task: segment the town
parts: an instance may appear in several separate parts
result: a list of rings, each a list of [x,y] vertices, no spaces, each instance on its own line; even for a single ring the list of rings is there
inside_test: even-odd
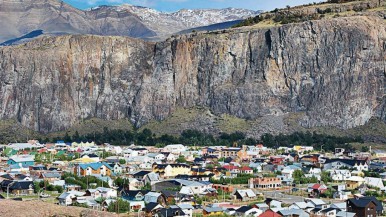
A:
[[[1,156],[0,173],[1,195],[2,200],[38,200],[63,206],[78,206],[101,211],[125,214],[129,216],[152,216],[161,217],[178,216],[185,217],[202,216],[309,217],[349,217],[382,216],[385,199],[386,165],[386,152],[365,146],[360,150],[354,150],[343,146],[332,151],[323,150],[323,145],[317,148],[312,146],[300,146],[268,148],[264,144],[225,146],[190,146],[179,144],[170,144],[163,147],[134,145],[128,146],[114,146],[106,143],[98,144],[91,142],[76,142],[68,143],[63,141],[41,144],[36,140],[31,140],[26,143],[12,143],[0,146]]]

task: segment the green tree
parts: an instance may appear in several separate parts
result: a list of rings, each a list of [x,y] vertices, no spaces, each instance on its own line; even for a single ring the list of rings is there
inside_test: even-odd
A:
[[[109,212],[126,213],[130,211],[130,203],[128,201],[121,199],[119,199],[114,202],[111,202],[108,207],[107,209]]]
[[[39,193],[41,189],[39,183],[40,182],[34,182],[34,193]]]
[[[321,182],[322,180],[324,184],[326,184],[333,181],[332,180],[332,179],[329,172],[327,171],[323,171],[321,174]]]
[[[126,162],[125,159],[119,159],[119,164],[123,165],[127,163]]]
[[[368,152],[369,151],[369,147],[367,146],[362,146],[361,148],[361,152]]]
[[[300,170],[296,170],[292,173],[294,174],[292,175],[294,179],[302,179],[304,176],[304,172],[303,171],[299,169]]]
[[[187,162],[184,156],[182,155],[180,155],[176,160],[176,162],[181,163],[186,163]]]

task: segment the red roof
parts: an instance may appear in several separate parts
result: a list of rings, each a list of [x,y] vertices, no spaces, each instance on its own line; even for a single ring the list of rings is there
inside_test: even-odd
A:
[[[232,165],[226,165],[222,167],[225,168],[227,170],[239,169],[239,167]]]
[[[269,210],[271,209],[267,210],[263,213],[260,215],[258,216],[261,217],[281,217],[283,216],[277,213],[272,211],[273,210]]]
[[[319,188],[323,186],[320,184],[314,184],[312,187],[312,189],[317,190],[321,189]],[[326,189],[324,188],[326,187],[322,188],[322,189]]]
[[[240,169],[240,170],[244,171],[249,170],[254,170],[250,168],[251,167],[245,166]]]

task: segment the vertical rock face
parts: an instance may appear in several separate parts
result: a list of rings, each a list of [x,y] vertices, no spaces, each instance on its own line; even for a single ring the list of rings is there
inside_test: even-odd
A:
[[[2,119],[16,118],[24,125],[43,132],[62,130],[85,118],[96,117],[104,119],[114,119],[129,118],[138,126],[154,119],[162,120],[169,116],[177,107],[207,106],[216,114],[227,113],[241,118],[252,119],[263,116],[299,112],[305,112],[306,116],[300,121],[303,126],[335,126],[343,128],[349,128],[366,123],[371,117],[376,116],[386,120],[385,77],[386,30],[384,20],[369,17],[350,17],[288,25],[267,29],[244,29],[172,38],[160,43],[150,43],[127,38],[87,36],[71,36],[41,39],[16,47],[0,48],[0,115]]]

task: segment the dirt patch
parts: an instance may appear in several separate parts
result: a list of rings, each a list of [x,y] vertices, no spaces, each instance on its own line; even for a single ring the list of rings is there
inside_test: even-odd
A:
[[[68,207],[37,201],[24,201],[4,200],[0,200],[0,217],[12,216],[13,217],[116,217],[117,215],[113,213],[105,212],[98,211],[84,208],[76,207]]]

